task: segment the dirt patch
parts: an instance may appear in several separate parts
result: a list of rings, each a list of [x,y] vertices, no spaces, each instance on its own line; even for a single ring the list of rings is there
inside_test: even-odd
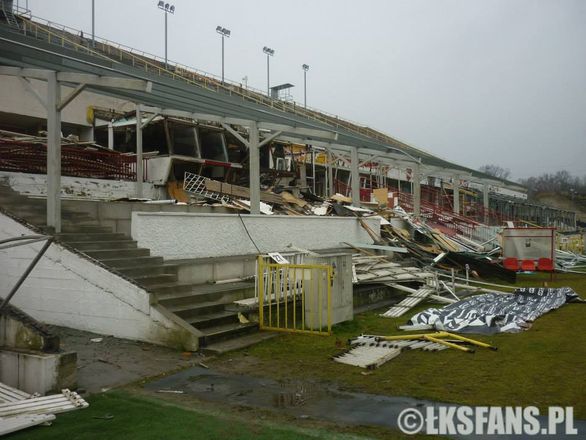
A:
[[[90,393],[100,392],[107,389],[131,383],[139,380],[172,372],[198,364],[202,359],[198,354],[184,353],[169,348],[146,343],[123,339],[67,328],[54,326],[50,328],[61,338],[61,346],[63,350],[77,352],[77,383],[79,388]]]

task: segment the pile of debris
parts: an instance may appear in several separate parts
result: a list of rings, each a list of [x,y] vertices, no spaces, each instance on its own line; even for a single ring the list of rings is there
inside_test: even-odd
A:
[[[414,334],[402,336],[384,336],[362,335],[349,341],[351,348],[347,351],[332,358],[336,362],[368,369],[374,369],[400,355],[403,351],[408,350],[439,351],[450,348],[474,354],[473,346],[496,350],[496,348],[488,344],[458,335],[445,332],[437,332],[426,334]]]
[[[75,392],[65,389],[59,394],[44,396],[36,394],[31,395],[15,388],[9,386],[0,382],[0,436],[30,427],[49,423],[55,420],[55,414],[86,408],[90,405]]]

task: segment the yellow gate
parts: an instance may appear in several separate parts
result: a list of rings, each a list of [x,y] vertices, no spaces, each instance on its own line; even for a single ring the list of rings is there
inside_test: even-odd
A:
[[[331,303],[332,267],[327,265],[295,264],[283,264],[269,263],[261,255],[258,260],[258,277],[257,290],[259,305],[259,324],[261,329],[280,331],[326,335],[331,335]]]

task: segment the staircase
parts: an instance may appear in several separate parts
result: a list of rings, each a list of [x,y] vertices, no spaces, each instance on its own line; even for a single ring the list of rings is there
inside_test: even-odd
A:
[[[251,322],[240,322],[238,312],[230,309],[235,300],[254,296],[254,281],[198,284],[183,283],[178,280],[178,265],[166,263],[162,257],[151,255],[150,250],[138,247],[137,242],[122,233],[113,232],[111,227],[103,226],[88,213],[63,208],[62,213],[62,232],[56,235],[57,241],[99,262],[111,270],[139,285],[149,292],[152,302],[164,307],[181,319],[204,334],[200,339],[200,347],[209,353],[220,353],[248,346],[272,336],[272,334],[258,332],[258,324]],[[48,231],[46,223],[46,203],[44,199],[30,198],[19,194],[7,186],[0,184],[0,207],[11,215],[43,231]]]
[[[13,12],[12,5],[13,4],[12,0],[0,0],[0,9],[8,25],[13,28],[20,29],[19,24]]]

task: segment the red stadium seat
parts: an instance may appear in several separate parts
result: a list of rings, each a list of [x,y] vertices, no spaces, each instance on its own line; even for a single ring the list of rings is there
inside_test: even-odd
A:
[[[536,267],[535,261],[533,260],[522,260],[521,263],[521,270],[524,271],[528,271],[530,272],[535,271]]]
[[[541,271],[552,272],[555,270],[554,265],[552,259],[548,258],[539,258],[537,264],[537,270]]]
[[[513,257],[508,257],[510,258],[505,258],[503,261],[503,267],[508,270],[518,271],[520,267],[519,261],[518,259]]]

